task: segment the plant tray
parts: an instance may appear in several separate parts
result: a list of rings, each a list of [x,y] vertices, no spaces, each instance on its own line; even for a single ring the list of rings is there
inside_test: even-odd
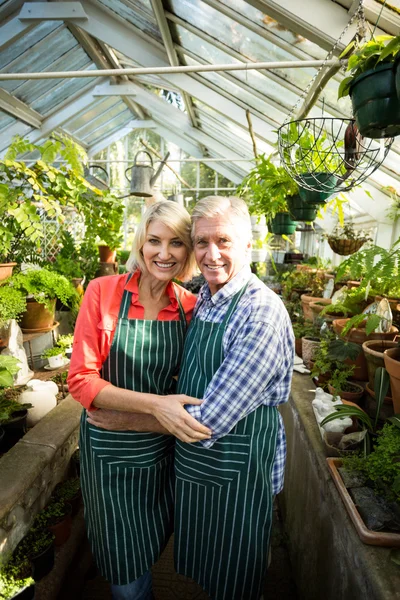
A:
[[[338,469],[342,464],[341,458],[326,458],[331,475],[341,497],[347,511],[354,525],[358,535],[363,543],[370,545],[392,547],[400,547],[400,533],[392,533],[379,531],[374,531],[367,528],[343,482]]]
[[[28,334],[32,334],[49,332],[53,330],[57,327],[59,326],[59,322],[55,321],[50,327],[31,329],[21,328],[22,332]]]

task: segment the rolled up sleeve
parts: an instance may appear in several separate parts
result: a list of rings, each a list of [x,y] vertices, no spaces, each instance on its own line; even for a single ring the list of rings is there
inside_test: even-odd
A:
[[[111,383],[101,378],[100,371],[106,357],[102,349],[100,324],[102,320],[100,312],[100,289],[94,279],[89,285],[85,293],[80,309],[75,328],[73,349],[68,377],[68,383],[69,391],[75,400],[81,403],[84,408],[90,408],[94,399],[100,391]]]

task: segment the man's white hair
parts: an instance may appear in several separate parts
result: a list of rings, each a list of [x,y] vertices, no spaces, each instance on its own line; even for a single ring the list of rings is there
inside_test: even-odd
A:
[[[237,229],[241,239],[247,243],[252,241],[252,232],[250,215],[246,203],[241,198],[233,196],[226,197],[220,196],[208,196],[198,201],[195,206],[192,213],[192,238],[194,238],[195,223],[198,219],[203,218],[209,219],[218,216],[232,216],[239,225]]]

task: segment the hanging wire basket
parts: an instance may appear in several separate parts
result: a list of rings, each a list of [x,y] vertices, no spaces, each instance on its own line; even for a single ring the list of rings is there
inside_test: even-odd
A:
[[[278,146],[282,165],[292,178],[297,181],[300,188],[325,194],[326,198],[334,193],[347,191],[360,184],[366,179],[383,163],[393,142],[393,138],[385,138],[378,140],[361,137],[354,119],[348,119],[323,117],[291,121],[283,124],[278,131]]]

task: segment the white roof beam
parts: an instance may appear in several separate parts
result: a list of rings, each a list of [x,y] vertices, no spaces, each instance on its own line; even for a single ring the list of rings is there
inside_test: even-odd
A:
[[[40,128],[43,120],[43,117],[39,113],[17,98],[5,90],[0,87],[0,109],[29,125],[36,128]]]
[[[150,0],[154,15],[163,40],[166,51],[171,66],[179,66],[180,64],[177,54],[174,47],[174,44],[169,27],[165,14],[162,0]],[[191,98],[186,92],[183,92],[183,98],[187,112],[194,128],[198,125]]]
[[[77,23],[87,19],[87,15],[81,2],[69,2],[25,2],[21,9],[19,16],[20,21],[29,23],[36,22],[60,20],[67,21],[73,21]]]
[[[345,28],[349,20],[347,10],[330,0],[285,0],[285,2],[273,0],[244,0],[249,4],[271,17],[287,28],[302,35],[311,41],[329,51],[336,42]],[[337,48],[340,53],[352,39],[356,32],[356,24],[354,23],[347,31]]]
[[[140,35],[135,27],[125,22],[123,23],[117,19],[113,19],[110,14],[91,2],[85,2],[85,9],[90,19],[80,26],[90,34],[106,43],[137,63],[139,56],[142,66],[169,66],[165,58],[165,53]],[[235,100],[224,99],[220,94],[216,93],[208,87],[186,74],[173,74],[163,77],[174,86],[187,92],[192,96],[209,105],[226,117],[227,116],[248,131],[248,126],[245,110],[236,104]],[[264,120],[253,114],[253,127],[256,133],[268,143],[272,128]]]
[[[366,18],[374,28],[379,16],[379,24],[380,28],[377,28],[376,34],[379,35],[385,32],[395,36],[398,35],[400,27],[400,14],[389,8],[389,6],[382,7],[382,2],[377,2],[374,0],[364,0],[364,10]],[[349,15],[353,15],[358,6],[360,0],[336,0],[338,4],[348,9]]]

